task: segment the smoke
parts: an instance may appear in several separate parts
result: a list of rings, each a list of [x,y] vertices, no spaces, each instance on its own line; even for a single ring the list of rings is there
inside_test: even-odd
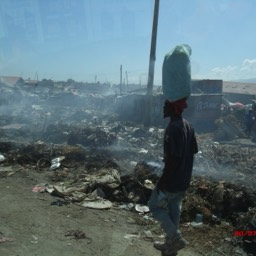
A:
[[[254,184],[253,180],[255,179],[255,175],[253,171],[254,170],[246,169],[247,168],[242,169],[231,164],[221,164],[216,161],[213,161],[213,159],[207,156],[201,151],[195,156],[195,158],[193,172],[193,176],[198,176],[205,177],[213,181],[226,181],[237,185],[244,186],[247,188],[254,188]],[[237,147],[237,150],[239,150],[239,147]]]
[[[131,95],[120,97],[107,91],[108,95],[89,92],[94,87],[88,87],[91,89],[77,89],[76,94],[65,90],[62,83],[56,84],[52,87],[46,88],[41,86],[35,87],[22,87],[18,90],[9,88],[3,91],[0,96],[0,128],[2,140],[29,142],[41,140],[47,143],[67,143],[67,139],[71,131],[77,129],[93,128],[97,132],[97,129],[103,131],[107,134],[114,134],[117,139],[106,146],[102,146],[99,142],[101,152],[113,158],[116,163],[126,172],[131,173],[138,162],[144,161],[149,165],[160,175],[163,167],[162,159],[163,153],[163,133],[166,125],[165,121],[162,117],[162,98],[158,96],[154,98],[154,104],[153,115],[155,123],[149,128],[143,126],[142,122],[145,111],[143,108],[144,95]],[[213,153],[218,154],[218,151],[214,152],[208,150],[212,144],[210,135],[208,140],[199,140],[199,144],[201,151],[195,157],[195,162],[193,172],[194,175],[206,176],[214,180],[224,180],[231,181],[237,184],[252,187],[251,181],[254,180],[253,163],[247,168],[243,168],[243,165],[225,163],[215,159]],[[189,101],[190,119],[193,118],[194,111]],[[245,153],[244,159],[252,159],[250,154],[248,158]],[[241,151],[241,148],[237,147],[237,151]],[[97,146],[97,133],[95,135]],[[207,133],[202,136],[208,137]],[[232,158],[229,153],[227,157]]]

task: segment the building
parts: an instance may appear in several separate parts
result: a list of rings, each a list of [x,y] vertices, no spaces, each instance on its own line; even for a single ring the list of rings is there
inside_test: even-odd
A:
[[[17,85],[23,84],[24,82],[23,78],[22,77],[8,76],[0,76],[0,84],[3,85],[7,86],[14,87]]]
[[[256,99],[256,83],[249,83],[233,82],[229,82],[223,81],[223,96],[227,99],[232,102],[240,102],[246,105],[247,104],[251,104],[252,102],[252,100]]]

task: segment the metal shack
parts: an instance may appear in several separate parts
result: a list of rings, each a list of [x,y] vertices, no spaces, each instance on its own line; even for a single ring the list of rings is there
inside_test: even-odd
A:
[[[215,120],[220,118],[221,113],[223,82],[222,80],[193,80],[192,83],[192,94],[188,101],[188,108],[184,112],[184,117],[188,119],[192,123],[195,128],[197,132],[211,132],[215,130]]]
[[[223,80],[193,80],[191,88],[192,90],[192,94],[188,101],[188,108],[184,112],[184,117],[188,119],[193,125],[197,132],[212,132],[215,128],[215,120],[221,117],[222,89]],[[115,110],[119,115],[121,120],[134,122],[143,125],[147,111],[146,106],[147,96],[139,94],[128,94],[117,99],[115,106]],[[160,92],[152,96],[151,123],[152,126],[160,127],[164,128],[168,122],[168,120],[163,118],[163,108],[164,98],[163,94]]]

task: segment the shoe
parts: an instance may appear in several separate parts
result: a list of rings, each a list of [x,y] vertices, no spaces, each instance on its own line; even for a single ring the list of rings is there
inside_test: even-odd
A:
[[[155,241],[153,247],[154,245],[154,248],[161,251],[165,251],[168,247],[168,244],[167,246],[166,242],[159,241]]]
[[[172,239],[168,238],[167,237],[165,242],[159,241],[155,241],[153,246],[158,250],[162,251],[166,251],[168,248],[173,247],[173,242],[175,242],[177,240],[181,240],[185,245],[185,246],[189,244],[189,242],[187,241],[179,235],[179,236],[176,237]]]
[[[173,239],[171,245],[170,243],[168,247],[166,247],[168,248],[164,250],[165,255],[171,255],[178,252],[180,250],[186,247],[186,246],[190,243],[183,238],[181,237],[177,237]]]
[[[168,237],[167,236],[165,242],[161,241],[155,241],[153,247],[154,245],[154,248],[158,249],[156,250],[164,251],[169,248],[169,247],[171,244],[173,240],[174,239],[172,239]]]

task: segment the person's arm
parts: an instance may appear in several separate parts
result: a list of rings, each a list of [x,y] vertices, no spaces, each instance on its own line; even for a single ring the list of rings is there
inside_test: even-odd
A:
[[[178,170],[181,163],[181,158],[177,157],[170,157],[165,160],[165,165],[163,171],[163,173],[158,182],[157,186],[161,191],[165,191],[168,185],[168,181],[170,181],[170,177],[172,173]]]
[[[193,152],[194,154],[198,153],[198,144],[194,133],[193,138],[193,144],[192,142],[193,148]]]

